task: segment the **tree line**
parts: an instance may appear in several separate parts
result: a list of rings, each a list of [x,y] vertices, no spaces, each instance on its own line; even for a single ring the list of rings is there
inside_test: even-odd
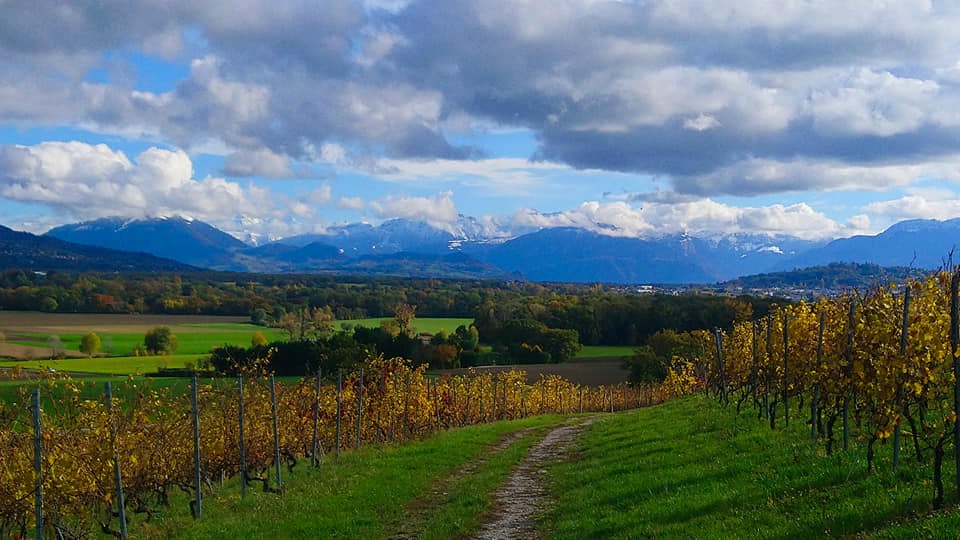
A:
[[[347,356],[361,349],[389,357],[398,356],[445,366],[510,363],[560,362],[574,356],[582,345],[643,346],[656,332],[667,329],[683,333],[699,329],[732,328],[733,322],[766,315],[775,299],[746,296],[639,294],[621,289],[573,284],[546,284],[508,281],[453,280],[313,275],[270,275],[212,272],[143,274],[38,272],[8,270],[0,273],[0,309],[57,312],[186,314],[249,316],[252,323],[286,328],[291,342],[316,342],[334,340]],[[405,306],[418,316],[472,318],[474,323],[449,334],[419,337],[409,332],[397,310]],[[393,317],[397,328],[346,329],[334,335],[331,322],[370,317]],[[482,341],[489,349],[463,345],[463,341]]]

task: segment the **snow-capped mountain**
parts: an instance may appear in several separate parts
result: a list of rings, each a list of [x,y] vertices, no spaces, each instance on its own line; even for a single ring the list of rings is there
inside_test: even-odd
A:
[[[614,236],[583,228],[550,228],[531,232],[511,231],[498,223],[463,217],[452,227],[399,219],[376,225],[360,223],[332,227],[324,233],[292,237],[254,247],[202,222],[180,218],[141,220],[105,219],[52,229],[47,235],[82,244],[149,253],[204,268],[258,272],[333,272],[450,277],[505,277],[545,281],[636,283],[711,283],[763,272],[822,265],[832,262],[856,262],[934,268],[940,266],[960,242],[960,219],[947,221],[917,220],[899,223],[878,235],[841,239],[828,243],[764,234],[667,234],[652,238]]]
[[[126,251],[143,252],[200,267],[214,267],[236,250],[245,248],[246,244],[234,237],[201,221],[178,217],[144,219],[105,218],[77,224],[60,226],[47,232],[46,236],[84,245],[97,246]]]

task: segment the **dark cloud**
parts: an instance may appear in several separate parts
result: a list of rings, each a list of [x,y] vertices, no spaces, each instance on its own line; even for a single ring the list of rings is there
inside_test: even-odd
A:
[[[960,8],[938,2],[923,9],[902,2],[883,6],[866,0],[840,3],[771,3],[763,1],[595,2],[540,0],[509,5],[494,0],[425,0],[378,10],[353,0],[246,1],[232,4],[194,0],[159,2],[90,1],[60,2],[0,2],[0,74],[0,121],[31,125],[92,125],[102,132],[137,133],[188,148],[214,140],[236,153],[227,170],[254,175],[259,169],[249,156],[266,155],[308,160],[323,143],[338,143],[355,163],[370,157],[472,159],[484,150],[453,144],[443,128],[448,119],[463,117],[506,127],[532,129],[540,145],[534,157],[583,168],[643,173],[666,178],[680,193],[746,195],[856,185],[850,174],[829,172],[847,166],[870,168],[936,159],[955,154],[960,142],[960,116],[952,112],[960,95],[960,72],[956,64]],[[167,93],[136,92],[135,74],[117,68],[116,81],[82,82],[91,69],[110,70],[111,55],[143,52],[192,63],[190,75]],[[274,175],[287,174],[280,163],[264,169]]]

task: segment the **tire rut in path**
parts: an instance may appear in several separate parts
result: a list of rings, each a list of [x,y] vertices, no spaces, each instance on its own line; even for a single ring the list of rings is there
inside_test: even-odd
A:
[[[398,530],[389,536],[389,540],[402,540],[419,538],[421,532],[420,528],[430,513],[440,506],[449,489],[456,485],[458,481],[477,472],[490,458],[494,454],[505,450],[529,435],[532,430],[528,428],[506,434],[489,446],[486,451],[452,474],[438,480],[436,484],[432,487],[430,496],[419,498],[407,505],[406,510],[407,519],[398,525]]]
[[[568,456],[576,437],[586,425],[593,422],[594,416],[574,420],[551,430],[532,449],[503,485],[497,491],[493,510],[486,516],[479,532],[471,538],[479,540],[525,539],[532,540],[541,538],[536,518],[546,510],[549,502],[544,484],[545,464],[552,461],[558,461]]]

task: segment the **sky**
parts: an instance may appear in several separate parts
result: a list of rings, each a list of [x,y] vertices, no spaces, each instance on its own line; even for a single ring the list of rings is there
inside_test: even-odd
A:
[[[488,233],[505,235],[522,228],[578,226],[620,236],[750,232],[824,239],[875,233],[902,219],[960,217],[960,14],[960,3],[951,1],[583,0],[230,0],[72,0],[0,0],[0,224],[38,234],[58,225],[110,216],[134,218],[178,215],[201,220],[241,237],[276,238],[324,230],[339,224],[409,218],[454,231],[460,215],[473,217]]]

